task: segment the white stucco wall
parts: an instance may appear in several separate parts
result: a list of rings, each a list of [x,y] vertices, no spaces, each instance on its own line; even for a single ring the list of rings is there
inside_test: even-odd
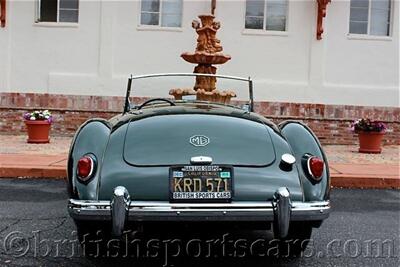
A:
[[[0,28],[0,90],[6,92],[31,92],[64,94],[123,95],[129,73],[139,74],[165,72],[191,72],[194,66],[182,60],[179,56],[183,51],[194,51],[196,35],[190,23],[199,14],[209,12],[209,3],[205,1],[184,1],[182,28],[175,31],[161,30],[145,30],[138,28],[139,6],[138,1],[80,1],[79,25],[70,26],[55,25],[51,27],[34,23],[36,3],[32,1],[8,1],[7,28]],[[251,76],[255,79],[255,100],[379,106],[399,106],[399,2],[394,2],[392,22],[392,37],[357,39],[348,37],[349,1],[333,1],[328,5],[327,16],[324,21],[324,33],[321,42],[315,39],[316,19],[316,1],[289,1],[287,33],[283,35],[251,34],[244,30],[245,1],[217,1],[217,20],[221,21],[222,27],[218,33],[226,54],[232,55],[232,60],[217,69],[219,74]],[[166,88],[155,85],[150,91],[136,89],[135,93],[141,95],[167,95]],[[219,84],[231,88],[231,84]],[[159,81],[159,85],[170,85]]]

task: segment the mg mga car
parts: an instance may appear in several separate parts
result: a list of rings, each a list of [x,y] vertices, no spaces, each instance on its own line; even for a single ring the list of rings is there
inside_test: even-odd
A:
[[[154,74],[145,76],[131,76],[128,81],[128,87],[122,114],[109,119],[89,119],[77,131],[71,145],[68,161],[68,190],[69,194],[68,211],[76,224],[79,238],[102,227],[115,237],[120,237],[129,226],[149,222],[187,223],[190,228],[190,222],[218,222],[223,224],[248,223],[258,223],[273,231],[274,237],[282,242],[289,239],[308,240],[314,228],[318,228],[329,215],[330,209],[329,195],[330,183],[328,163],[320,143],[309,127],[299,121],[285,121],[277,125],[253,111],[253,83],[251,79],[226,76],[217,77],[248,82],[250,99],[241,107],[208,101],[188,100],[173,100],[165,98],[150,99],[139,105],[132,105],[129,100],[133,80],[170,75],[168,74]],[[304,250],[304,246],[295,245],[290,253],[297,254]]]

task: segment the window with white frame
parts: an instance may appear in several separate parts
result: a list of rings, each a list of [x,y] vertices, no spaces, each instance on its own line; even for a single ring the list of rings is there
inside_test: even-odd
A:
[[[76,23],[78,22],[79,6],[79,0],[38,0],[38,13],[37,22],[65,22]]]
[[[140,25],[148,25],[166,27],[181,27],[182,21],[182,0],[141,0]]]
[[[246,0],[245,26],[246,29],[255,29],[271,31],[286,31],[287,11],[287,0]]]
[[[354,34],[361,34],[381,36],[390,36],[391,13],[391,9],[392,5],[391,0],[351,0],[350,5],[350,12],[349,33]]]

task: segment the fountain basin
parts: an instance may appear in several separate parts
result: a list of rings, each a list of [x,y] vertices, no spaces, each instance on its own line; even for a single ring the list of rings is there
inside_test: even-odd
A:
[[[217,53],[211,54],[203,52],[199,52],[195,53],[186,52],[180,55],[186,61],[190,63],[197,64],[223,64],[230,60],[231,56],[220,53]]]

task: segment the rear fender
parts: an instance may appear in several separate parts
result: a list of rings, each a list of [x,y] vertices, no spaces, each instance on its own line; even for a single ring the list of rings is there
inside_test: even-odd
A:
[[[296,159],[296,163],[298,168],[301,181],[303,188],[305,201],[317,201],[329,199],[330,182],[329,167],[327,159],[320,143],[315,135],[309,127],[303,123],[298,121],[285,121],[279,124],[279,128],[281,129],[281,133],[286,139],[292,149]],[[306,175],[301,163],[303,155],[307,153],[317,156],[324,160],[325,164],[324,172],[321,181],[318,183],[312,183]]]
[[[108,121],[104,119],[97,118],[95,119],[91,119],[87,121],[79,128],[74,137],[69,152],[67,169],[68,191],[70,197],[77,199],[97,200],[97,187],[104,154],[109,138],[111,130],[111,127]],[[87,154],[91,154],[95,156],[97,161],[97,167],[95,171],[94,176],[86,185],[77,180],[77,163],[80,158]]]

